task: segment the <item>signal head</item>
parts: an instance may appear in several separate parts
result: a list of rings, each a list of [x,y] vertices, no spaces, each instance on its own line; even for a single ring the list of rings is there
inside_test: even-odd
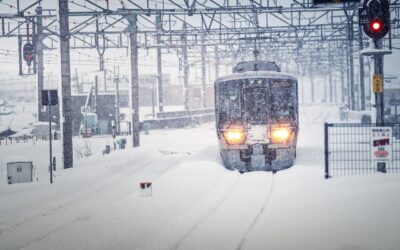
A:
[[[379,32],[382,28],[382,24],[380,20],[373,20],[370,24],[370,26],[371,30],[375,32]]]

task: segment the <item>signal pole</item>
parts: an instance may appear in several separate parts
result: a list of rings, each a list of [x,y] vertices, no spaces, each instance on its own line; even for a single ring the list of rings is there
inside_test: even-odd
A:
[[[383,125],[384,123],[384,104],[383,83],[383,54],[376,54],[373,56],[374,60],[374,83],[375,101],[377,115],[376,119],[376,123],[379,125]],[[382,39],[376,39],[378,40],[374,40],[374,41],[376,48],[381,49],[382,47]],[[377,85],[375,85],[376,81]]]

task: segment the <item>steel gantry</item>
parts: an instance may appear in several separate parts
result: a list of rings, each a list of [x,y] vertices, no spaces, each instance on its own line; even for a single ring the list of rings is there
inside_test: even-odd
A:
[[[175,50],[183,61],[184,105],[189,110],[188,91],[190,67],[198,62],[201,67],[201,91],[202,105],[206,106],[206,57],[214,60],[216,66],[214,72],[217,77],[222,64],[234,64],[237,60],[252,59],[254,50],[258,51],[259,59],[276,61],[283,66],[286,71],[309,76],[311,85],[311,101],[316,102],[317,77],[328,76],[328,84],[324,84],[326,96],[324,102],[338,100],[336,94],[340,93],[342,102],[347,103],[351,109],[365,109],[364,63],[359,51],[369,43],[358,25],[358,9],[361,3],[349,2],[331,5],[313,5],[311,0],[296,1],[252,0],[99,0],[58,0],[59,5],[54,6],[54,1],[38,0],[0,0],[0,38],[16,37],[20,44],[30,39],[34,42],[36,52],[34,71],[37,75],[38,99],[43,85],[43,50],[59,49],[62,75],[61,82],[64,159],[64,167],[73,167],[72,149],[71,92],[70,61],[70,50],[80,50],[94,49],[98,55],[99,69],[104,71],[105,58],[104,54],[107,49],[123,49],[128,50],[131,75],[130,80],[132,120],[132,146],[140,146],[139,129],[139,60],[139,51],[154,49],[157,54],[157,80],[159,111],[163,112],[163,55]],[[400,40],[400,1],[391,1],[390,7],[392,22],[391,36],[385,39],[385,46],[397,50],[392,41]],[[42,119],[40,102],[38,102],[38,120]],[[26,66],[20,63],[20,74],[24,74]],[[341,82],[338,92],[336,82]],[[359,72],[359,78],[355,78],[355,72]]]

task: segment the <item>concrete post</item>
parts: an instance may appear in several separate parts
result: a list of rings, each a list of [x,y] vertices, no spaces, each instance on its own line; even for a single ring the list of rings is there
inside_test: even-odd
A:
[[[130,81],[131,89],[131,99],[130,97],[132,112],[132,124],[131,122],[132,130],[132,137],[133,147],[137,147],[140,146],[139,121],[139,89],[138,66],[138,48],[137,33],[138,29],[137,22],[137,14],[126,15],[126,17],[129,23],[130,52],[130,57],[131,77]]]
[[[159,111],[159,112],[163,112],[163,79],[162,74],[163,76],[162,69],[162,51],[160,45],[161,47],[161,40],[162,26],[161,13],[158,13],[156,17],[156,23],[157,33],[156,37],[157,45],[157,73],[158,91]],[[154,87],[153,85],[152,88]]]
[[[205,39],[205,35],[203,33],[201,39],[202,39],[201,56],[201,68],[202,78],[201,76],[202,82],[202,89],[201,87],[202,95],[202,106],[203,108],[207,107],[207,102],[206,83],[206,63],[205,59],[206,53]]]
[[[62,112],[61,125],[63,137],[63,152],[64,168],[69,168],[73,167],[73,155],[72,132],[72,122],[71,99],[71,88],[70,57],[69,28],[68,5],[68,0],[59,0],[59,11],[60,33],[60,45],[61,73],[61,88],[62,102],[61,101]]]
[[[40,6],[36,8],[37,21],[37,27],[36,25],[37,30],[36,35],[36,52],[37,74],[37,120],[40,121],[44,121],[45,119],[45,113],[42,112],[41,93],[43,89],[44,83],[44,76],[43,55],[43,32],[42,11],[42,6],[41,8]]]

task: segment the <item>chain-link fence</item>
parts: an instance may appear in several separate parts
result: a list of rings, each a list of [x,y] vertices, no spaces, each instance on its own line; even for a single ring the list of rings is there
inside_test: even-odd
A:
[[[400,124],[387,124],[383,125],[369,124],[352,124],[348,123],[336,124],[325,123],[325,130],[324,134],[325,144],[325,178],[350,175],[369,174],[379,172],[393,172],[400,171]]]

